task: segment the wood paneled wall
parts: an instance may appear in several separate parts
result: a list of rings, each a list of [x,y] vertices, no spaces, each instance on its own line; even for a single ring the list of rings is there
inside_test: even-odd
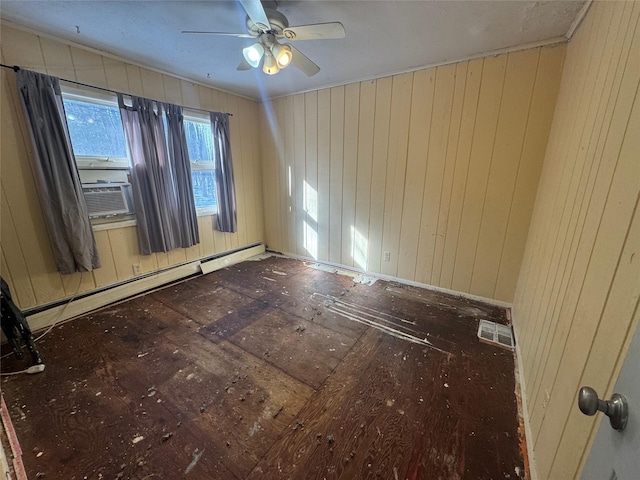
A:
[[[91,273],[62,275],[56,271],[36,192],[29,161],[31,147],[16,89],[13,71],[2,69],[1,100],[2,135],[1,150],[1,235],[2,253],[1,274],[9,283],[18,305],[24,309],[72,296],[78,290],[82,292],[110,285],[134,277],[132,264],[141,264],[143,274],[263,240],[264,223],[262,204],[262,189],[259,138],[249,133],[258,130],[258,103],[141,67],[7,26],[3,24],[1,32],[1,47],[2,63],[23,67],[91,85],[201,109],[233,113],[230,123],[238,209],[238,233],[224,234],[214,230],[213,216],[198,217],[201,243],[189,249],[177,249],[165,254],[139,255],[136,226],[94,232],[103,267]]]
[[[512,301],[524,247],[559,84],[565,45],[537,48],[276,99],[264,104],[262,141],[267,244],[273,249],[505,301]],[[384,260],[384,251],[389,251],[389,261]]]
[[[637,210],[640,191],[640,55],[639,2],[595,2],[568,47],[561,85],[521,273],[515,299],[515,323],[521,350],[538,473],[541,479],[575,479],[602,417],[586,417],[577,409],[577,391],[582,384],[594,387],[601,397],[610,398],[621,363],[638,321],[638,300],[640,296],[640,217]]]

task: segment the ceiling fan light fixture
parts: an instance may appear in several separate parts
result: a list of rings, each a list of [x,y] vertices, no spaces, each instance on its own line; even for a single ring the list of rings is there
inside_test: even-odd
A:
[[[250,46],[243,49],[243,55],[245,59],[253,68],[257,68],[263,56],[265,51],[263,46],[259,43],[255,43]]]
[[[267,51],[264,62],[263,67],[263,72],[267,74],[272,75],[277,74],[280,70],[277,62],[275,58],[270,51]]]
[[[290,47],[287,45],[282,45],[277,43],[272,46],[272,53],[275,58],[278,65],[279,69],[285,68],[291,63],[292,57],[292,53]]]

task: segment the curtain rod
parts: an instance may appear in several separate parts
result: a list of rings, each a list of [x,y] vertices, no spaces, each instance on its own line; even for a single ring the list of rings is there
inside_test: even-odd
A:
[[[99,90],[108,92],[116,94],[121,94],[123,95],[134,96],[131,94],[117,91],[101,87],[91,85],[76,81],[60,78],[58,79],[61,81]],[[16,73],[22,68],[16,65],[11,66],[0,63],[0,67],[11,69]],[[192,107],[186,107],[182,107],[190,110],[194,110],[207,113],[211,112],[208,110]],[[149,99],[158,103],[166,103],[153,99]],[[232,116],[234,114],[226,112],[227,115]]]

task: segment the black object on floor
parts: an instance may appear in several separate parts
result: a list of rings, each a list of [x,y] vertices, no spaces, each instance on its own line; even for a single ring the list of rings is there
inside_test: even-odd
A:
[[[34,366],[43,363],[39,352],[35,344],[33,335],[23,314],[13,302],[8,284],[0,276],[1,288],[1,310],[2,320],[1,324],[2,330],[11,345],[16,356],[21,359],[23,356],[22,347],[20,343],[20,337],[23,341],[31,354]]]

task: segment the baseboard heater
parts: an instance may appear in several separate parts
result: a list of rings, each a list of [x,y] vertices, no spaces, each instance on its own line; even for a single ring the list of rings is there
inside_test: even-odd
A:
[[[33,332],[50,326],[55,323],[70,319],[161,287],[192,276],[208,273],[245,260],[251,257],[264,253],[265,249],[263,244],[254,244],[242,248],[157,271],[106,287],[81,294],[71,301],[67,299],[50,304],[29,309],[23,311]]]

